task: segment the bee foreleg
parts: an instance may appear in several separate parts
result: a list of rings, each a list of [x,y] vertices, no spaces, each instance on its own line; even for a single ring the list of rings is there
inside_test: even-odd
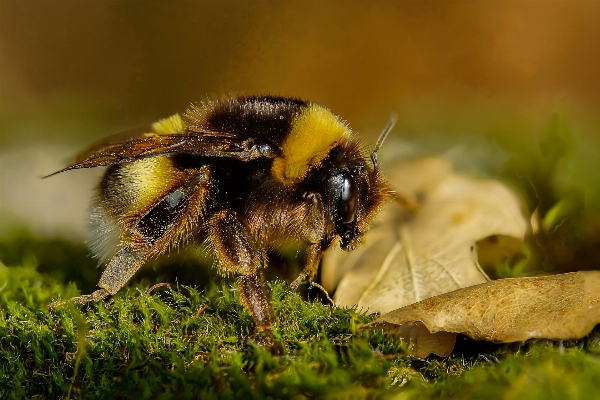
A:
[[[301,236],[309,243],[306,249],[304,260],[304,268],[297,278],[290,284],[290,290],[296,291],[300,284],[306,279],[312,280],[317,271],[320,260],[324,250],[321,244],[325,229],[325,221],[324,210],[321,195],[315,192],[307,194],[305,200],[296,212],[300,217],[302,221],[301,228]]]
[[[299,275],[289,286],[292,291],[295,291],[306,278],[310,282],[315,276],[318,269],[319,263],[324,251],[320,243],[312,243],[307,246],[306,251],[304,258],[304,267],[302,271]]]

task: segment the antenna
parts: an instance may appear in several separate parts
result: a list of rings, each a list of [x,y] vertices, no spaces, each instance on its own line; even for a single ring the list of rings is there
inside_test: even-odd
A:
[[[380,135],[377,141],[374,149],[371,155],[371,159],[375,169],[378,165],[377,158],[377,153],[386,137],[393,128],[397,120],[397,114],[392,114],[388,123]]]

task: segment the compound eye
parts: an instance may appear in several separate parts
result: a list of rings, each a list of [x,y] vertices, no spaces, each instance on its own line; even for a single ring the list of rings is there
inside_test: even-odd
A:
[[[355,218],[358,200],[358,189],[352,177],[346,174],[342,175],[342,181],[338,209],[338,217],[341,223],[347,224],[353,222]]]

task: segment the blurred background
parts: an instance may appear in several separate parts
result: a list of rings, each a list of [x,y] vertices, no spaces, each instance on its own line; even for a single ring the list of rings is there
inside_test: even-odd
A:
[[[460,167],[499,176],[520,189],[531,211],[542,204],[541,216],[563,201],[562,212],[586,216],[585,238],[600,237],[600,177],[599,173],[600,127],[600,2],[526,1],[478,2],[415,1],[239,2],[158,1],[28,2],[0,0],[0,235],[26,228],[38,235],[59,235],[80,240],[86,232],[88,202],[102,170],[79,170],[45,179],[40,178],[63,167],[72,156],[95,140],[185,110],[190,102],[227,95],[267,93],[305,98],[324,105],[342,116],[371,145],[393,112],[398,114],[398,124],[382,151],[385,162],[412,150],[452,154]]]

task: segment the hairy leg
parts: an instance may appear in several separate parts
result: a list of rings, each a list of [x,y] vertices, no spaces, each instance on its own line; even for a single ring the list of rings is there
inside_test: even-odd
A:
[[[266,251],[256,243],[233,211],[225,210],[218,213],[211,219],[208,239],[217,259],[219,273],[223,275],[238,274],[237,284],[241,294],[241,299],[253,317],[259,329],[269,330],[274,321],[274,313],[270,298],[260,268],[266,264]]]
[[[134,275],[149,258],[165,252],[187,238],[194,234],[204,216],[203,209],[209,184],[210,172],[206,166],[178,180],[178,185],[171,188],[163,194],[157,197],[155,201],[144,209],[138,209],[132,206],[133,210],[118,218],[121,239],[123,246],[110,260],[97,285],[101,288],[90,295],[75,297],[71,301],[80,304],[99,301],[110,295],[116,294],[121,288],[127,284]],[[59,301],[50,304],[50,308],[55,308],[66,301]],[[127,194],[118,192],[124,196]]]
[[[292,291],[296,291],[300,284],[306,279],[310,282],[314,277],[318,269],[319,263],[324,251],[320,244],[311,244],[307,247],[304,259],[304,267],[302,271],[299,275],[289,286]]]

